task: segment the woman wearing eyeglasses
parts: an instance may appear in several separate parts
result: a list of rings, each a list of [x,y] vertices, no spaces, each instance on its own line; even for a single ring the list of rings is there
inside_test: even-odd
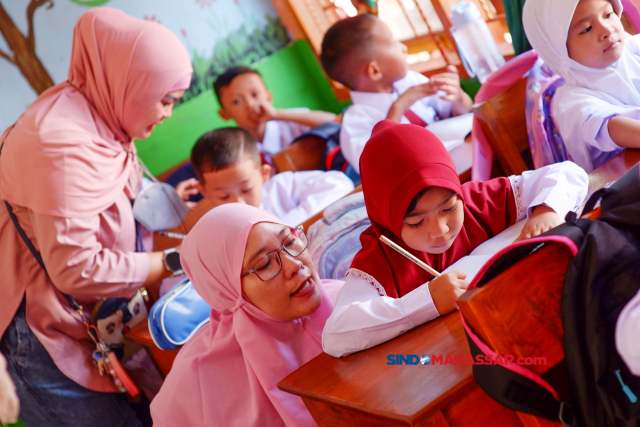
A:
[[[198,222],[182,243],[181,262],[185,271],[200,295],[212,308],[209,321],[181,350],[161,390],[152,403],[151,410],[155,427],[174,426],[232,425],[253,426],[314,426],[314,421],[299,397],[278,390],[277,383],[287,375],[322,352],[321,336],[324,325],[332,310],[335,298],[343,282],[320,280],[306,247],[307,241],[303,231],[285,225],[273,215],[245,204],[227,204],[213,209]]]

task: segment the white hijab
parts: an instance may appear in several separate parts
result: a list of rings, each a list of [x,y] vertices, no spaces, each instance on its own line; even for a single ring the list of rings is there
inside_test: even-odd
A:
[[[640,106],[640,44],[635,37],[625,34],[625,46],[622,57],[612,65],[604,69],[591,68],[580,64],[569,57],[566,45],[568,32],[572,17],[579,0],[527,0],[523,10],[523,24],[529,42],[538,54],[551,69],[555,73],[564,78],[568,86],[577,86],[599,92],[595,96],[615,105]],[[621,0],[609,0],[618,16],[622,15],[622,7]]]

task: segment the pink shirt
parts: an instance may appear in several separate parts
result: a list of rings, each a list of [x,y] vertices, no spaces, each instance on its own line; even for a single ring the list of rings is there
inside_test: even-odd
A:
[[[27,321],[33,332],[49,353],[60,370],[67,376],[84,387],[98,391],[116,391],[110,379],[100,376],[92,357],[95,346],[89,339],[85,327],[57,289],[73,296],[85,308],[85,315],[89,316],[94,304],[99,298],[116,297],[131,297],[146,279],[149,269],[149,259],[146,253],[135,253],[135,226],[130,202],[123,191],[113,205],[102,213],[85,218],[67,218],[38,214],[24,208],[12,206],[18,221],[48,267],[49,279],[18,234],[4,205],[0,211],[0,264],[3,270],[3,295],[0,312],[0,334],[5,332],[26,292],[27,303],[26,310]]]
[[[83,14],[75,25],[68,81],[47,89],[0,138],[4,144],[0,158],[0,197],[12,205],[21,226],[41,255],[49,275],[45,273],[20,237],[4,206],[0,207],[0,266],[2,281],[0,296],[0,335],[5,332],[25,294],[27,322],[60,370],[68,377],[84,387],[98,391],[116,391],[109,377],[101,377],[91,355],[95,347],[78,315],[73,311],[59,291],[71,294],[85,309],[85,315],[90,315],[95,302],[104,297],[131,297],[149,275],[149,255],[135,252],[135,226],[130,199],[135,197],[142,177],[137,164],[135,145],[125,130],[146,124],[162,97],[171,91],[188,86],[192,69],[189,56],[179,39],[170,30],[155,22],[135,19],[116,9],[95,6]]]

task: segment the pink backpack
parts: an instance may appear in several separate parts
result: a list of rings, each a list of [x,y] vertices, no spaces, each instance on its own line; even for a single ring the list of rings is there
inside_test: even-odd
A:
[[[514,58],[491,76],[480,89],[475,98],[477,104],[509,88],[524,76],[528,76],[525,106],[525,115],[534,167],[537,168],[569,159],[564,144],[552,118],[552,98],[558,88],[564,84],[564,80],[550,71],[534,50],[530,50]],[[494,154],[478,120],[474,117],[472,132],[473,153],[472,180],[486,180],[490,179]]]
[[[557,89],[565,84],[564,79],[552,72],[539,58],[531,69],[528,77],[525,107],[528,137],[534,168],[538,168],[571,159],[568,155],[563,141],[553,119],[552,99]]]
[[[478,103],[486,100],[509,88],[528,73],[538,58],[537,54],[533,49],[517,56],[509,61],[502,67],[490,76],[487,80],[481,87],[476,96],[474,102]],[[481,128],[479,121],[474,115],[472,129],[473,156],[472,167],[472,180],[483,181],[490,179],[494,153],[484,133]]]

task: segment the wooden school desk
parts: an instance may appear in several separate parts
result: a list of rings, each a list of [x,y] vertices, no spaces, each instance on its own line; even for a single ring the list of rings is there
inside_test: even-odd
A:
[[[319,426],[363,425],[372,426],[541,426],[561,426],[557,423],[509,410],[490,399],[476,384],[471,372],[471,365],[387,365],[388,354],[445,355],[470,354],[459,313],[452,313],[418,327],[388,342],[343,358],[335,358],[323,353],[282,380],[278,385],[280,389],[301,397]],[[459,300],[459,306],[476,332],[500,354],[519,356],[547,356],[547,366],[529,366],[542,375],[564,358],[562,348],[562,326],[559,309],[563,282],[570,253],[558,245],[549,245],[522,260],[481,288],[468,291]],[[590,174],[590,187],[595,190],[618,178],[640,159],[640,150],[626,150]]]

